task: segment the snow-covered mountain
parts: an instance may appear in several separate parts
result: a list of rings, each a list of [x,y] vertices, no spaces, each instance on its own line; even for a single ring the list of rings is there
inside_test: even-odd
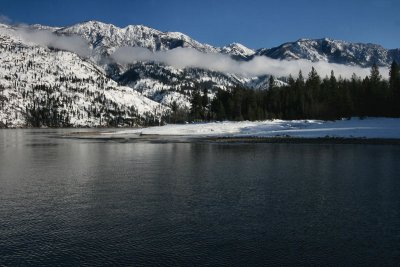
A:
[[[300,39],[294,42],[289,42],[273,48],[261,48],[256,51],[238,43],[234,43],[221,47],[217,47],[207,44],[203,44],[180,32],[164,32],[141,25],[132,25],[122,28],[117,27],[117,26],[96,21],[89,21],[68,27],[60,28],[53,28],[56,33],[61,34],[76,34],[81,36],[87,40],[97,52],[107,53],[110,54],[117,48],[125,46],[143,47],[153,51],[165,51],[180,47],[192,48],[205,53],[220,53],[232,56],[236,59],[241,59],[248,60],[255,56],[266,56],[275,59],[284,59],[288,60],[305,59],[313,61],[324,61],[334,63],[367,67],[375,63],[381,66],[389,66],[393,60],[400,61],[400,49],[386,49],[379,45],[375,44],[354,43],[326,38],[320,39]]]
[[[116,79],[120,84],[131,87],[151,99],[169,106],[175,101],[181,107],[190,107],[189,101],[191,93],[194,89],[198,89],[202,91],[206,88],[212,99],[212,97],[218,89],[226,90],[238,86],[243,86],[256,89],[263,89],[267,88],[269,76],[267,75],[251,78],[244,77],[237,75],[196,68],[177,69],[163,64],[151,62],[138,62],[135,64],[129,65],[128,70],[119,75]]]
[[[132,25],[122,28],[96,21],[89,21],[68,27],[55,29],[57,34],[75,34],[81,36],[90,43],[94,50],[96,59],[112,54],[117,48],[126,46],[141,47],[154,51],[166,51],[180,47],[192,48],[204,53],[218,53],[228,55],[237,60],[250,60],[256,56],[265,56],[275,59],[284,59],[288,60],[305,59],[315,62],[320,61],[365,67],[369,67],[374,63],[383,66],[389,66],[393,59],[400,61],[400,50],[388,50],[379,45],[354,43],[328,39],[302,39],[295,42],[287,43],[275,48],[254,50],[236,42],[223,47],[217,47],[207,44],[203,44],[182,33],[174,32],[164,32],[140,25]],[[236,85],[246,86],[254,88],[267,88],[268,74],[258,77],[249,78],[236,75],[215,72],[207,70],[183,69],[174,69],[170,66],[145,62],[138,62],[132,65],[124,66],[117,64],[108,64],[102,65],[109,76],[125,85],[129,86],[135,89],[140,88],[145,94],[147,90],[152,93],[146,95],[153,99],[166,104],[176,100],[180,102],[187,98],[187,94],[182,94],[182,87],[192,89],[196,87],[208,86],[210,90],[221,88],[222,89]],[[173,92],[175,98],[168,97],[164,100],[163,96],[168,96],[169,92]],[[181,100],[175,99],[180,94]],[[162,95],[155,93],[162,91]],[[278,80],[279,85],[283,83]],[[197,73],[202,73],[201,77]],[[183,105],[188,105],[187,101]]]
[[[89,126],[93,127],[100,126],[129,126],[156,123],[168,112],[168,108],[143,96],[136,91],[128,87],[118,86],[117,82],[108,78],[102,70],[90,61],[82,59],[76,54],[65,51],[57,51],[24,41],[16,36],[13,28],[1,25],[0,30],[0,121],[3,126],[15,127],[22,126]]]
[[[322,39],[301,39],[295,42],[289,42],[270,49],[266,48],[257,50],[256,55],[266,56],[271,58],[288,60],[305,59],[315,62],[319,61],[365,67],[370,67],[375,63],[381,66],[389,66],[393,60],[400,61],[400,53],[399,49],[388,50],[379,45],[374,44],[352,43],[338,40],[334,40],[327,38]]]
[[[306,59],[315,62],[319,61],[365,67],[370,67],[374,62],[380,66],[389,66],[393,60],[400,61],[400,49],[386,49],[380,45],[367,43],[354,43],[326,38],[320,39],[300,39],[294,42],[289,42],[273,48],[261,48],[256,51],[238,43],[234,43],[221,47],[217,47],[207,44],[203,44],[180,32],[164,32],[141,25],[132,25],[122,28],[113,25],[95,21],[89,21],[68,27],[60,28],[53,28],[56,33],[61,34],[76,34],[81,36],[89,42],[97,53],[104,53],[111,54],[116,48],[126,46],[142,47],[154,51],[165,51],[180,47],[192,48],[205,53],[219,53],[229,55],[236,59],[243,60],[248,60],[256,56],[266,56],[275,59],[283,59],[287,60]]]
[[[238,59],[247,59],[255,54],[255,51],[239,43],[233,43],[231,44],[218,49],[220,53],[226,54]]]
[[[55,32],[58,34],[75,34],[83,37],[96,49],[102,52],[112,53],[117,48],[126,46],[131,47],[141,47],[146,48],[152,51],[167,51],[179,47],[192,48],[205,53],[222,53],[238,57],[246,58],[254,54],[255,51],[240,44],[236,43],[220,48],[212,46],[208,44],[203,44],[180,32],[164,32],[141,25],[131,25],[121,28],[111,24],[108,24],[97,21],[89,21],[77,24],[69,27],[57,28]]]
[[[110,55],[117,49],[121,47],[142,47],[154,52],[159,51],[166,51],[180,47],[185,48],[191,48],[203,53],[219,53],[231,56],[238,60],[244,60],[255,54],[255,51],[238,43],[234,43],[223,47],[215,47],[208,44],[203,44],[180,32],[164,32],[141,25],[132,25],[122,28],[113,25],[95,21],[89,21],[64,28],[58,28],[53,32],[57,34],[82,36],[91,46],[94,53],[92,59],[102,66],[108,75],[118,82],[141,92],[146,96],[167,106],[175,102],[181,107],[189,108],[190,93],[193,89],[207,87],[211,95],[218,89],[224,89],[237,85],[245,85],[247,79],[235,75],[220,73],[202,69],[177,69],[170,66],[148,62],[137,62],[131,65],[110,64],[107,59],[103,65],[104,58]]]
[[[218,52],[217,49],[209,45],[199,43],[188,36],[178,32],[163,32],[141,25],[132,25],[122,28],[117,27],[117,26],[96,21],[88,21],[86,22],[77,24],[72,26],[59,29],[55,32],[58,34],[66,34],[71,35],[73,34],[81,36],[89,42],[97,53],[111,54],[116,48],[128,46],[129,47],[141,47],[146,48],[152,51],[164,51],[180,47],[189,47],[207,53],[213,53]]]
[[[27,28],[33,31],[46,31],[57,36],[78,36],[86,41],[91,49],[91,56],[80,56],[72,52],[59,50],[18,37],[18,27],[0,25],[0,126],[36,126],[42,124],[49,126],[99,126],[114,125],[125,126],[156,123],[169,113],[169,107],[176,104],[187,111],[190,107],[190,95],[194,89],[206,90],[211,99],[218,89],[224,90],[237,86],[259,89],[268,89],[268,72],[258,77],[246,77],[236,74],[219,72],[197,68],[178,68],[155,62],[132,62],[132,64],[122,64],[114,61],[109,57],[120,47],[143,47],[153,52],[160,51],[167,51],[177,48],[191,48],[203,53],[229,56],[241,62],[250,60],[256,56],[266,56],[274,59],[322,61],[355,66],[369,67],[374,63],[387,67],[394,60],[400,61],[400,49],[388,50],[378,45],[353,43],[328,39],[303,39],[276,47],[254,50],[238,43],[234,43],[221,47],[201,43],[182,33],[176,32],[164,32],[141,25],[131,25],[123,28],[96,21],[89,21],[66,27],[51,27],[43,25],[32,25]],[[277,86],[283,85],[282,80],[274,79]]]

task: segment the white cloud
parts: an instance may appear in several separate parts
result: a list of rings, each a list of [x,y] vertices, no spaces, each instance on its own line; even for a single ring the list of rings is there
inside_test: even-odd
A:
[[[242,75],[249,77],[271,74],[277,77],[285,77],[291,75],[296,76],[300,69],[305,77],[308,74],[313,66],[321,76],[329,75],[333,69],[336,76],[341,76],[344,78],[350,78],[354,72],[357,76],[364,77],[370,74],[370,69],[353,66],[323,62],[311,62],[307,60],[277,60],[262,56],[257,56],[249,61],[237,61],[226,55],[218,54],[206,54],[190,48],[178,48],[163,52],[152,52],[147,49],[139,47],[123,47],[116,50],[112,55],[112,59],[119,63],[126,64],[132,63],[138,61],[153,61],[163,63],[178,68],[195,67],[207,69],[220,72],[231,73]],[[381,73],[384,77],[388,77],[388,71],[385,69],[380,69]]]
[[[88,43],[81,37],[76,35],[67,36],[65,35],[58,35],[49,30],[33,29],[28,26],[19,26],[12,29],[1,29],[12,35],[22,39],[24,41],[34,43],[41,46],[59,49],[68,51],[73,52],[81,56],[85,57],[89,57],[92,51],[91,50]]]
[[[50,31],[46,30],[25,30],[20,30],[21,37],[27,41],[33,42],[39,45],[55,48],[57,49],[70,51],[75,53],[81,56],[88,57],[91,55],[91,50],[87,42],[82,38],[78,36],[74,35],[68,36],[62,35],[58,35]]]

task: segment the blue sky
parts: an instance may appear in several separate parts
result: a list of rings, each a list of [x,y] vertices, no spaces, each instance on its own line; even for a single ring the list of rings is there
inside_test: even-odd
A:
[[[211,0],[199,0],[195,1],[185,0],[69,0],[62,1],[56,0],[0,0],[0,15],[8,17],[13,23],[37,23],[55,26],[64,26],[88,20],[98,20],[122,27],[131,24],[141,24],[164,31],[179,31],[187,34],[201,42],[219,46],[234,42],[239,42],[251,48],[271,47],[302,38],[318,38],[327,37],[349,41],[377,43],[387,48],[400,48],[400,0],[339,0],[335,1],[311,0],[249,0],[245,1]]]

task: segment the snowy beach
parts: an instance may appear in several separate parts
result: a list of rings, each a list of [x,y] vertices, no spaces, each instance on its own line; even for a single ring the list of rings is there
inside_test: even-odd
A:
[[[328,121],[310,120],[294,120],[290,121],[280,120],[274,120],[250,122],[249,121],[237,122],[218,122],[206,123],[174,124],[144,128],[119,130],[111,132],[100,132],[94,135],[85,135],[85,137],[105,138],[109,139],[116,138],[135,138],[149,136],[172,136],[205,138],[210,137],[251,138],[280,137],[307,138],[361,138],[384,139],[400,139],[400,119],[390,118],[367,118],[365,119],[353,118],[349,120]]]

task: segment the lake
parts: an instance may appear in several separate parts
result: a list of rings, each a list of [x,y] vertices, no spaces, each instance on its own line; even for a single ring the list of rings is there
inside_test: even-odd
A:
[[[209,142],[156,142],[144,141],[126,142],[59,138],[62,133],[75,130],[39,130],[0,130],[0,266],[88,266],[101,265],[146,266],[268,266],[272,265],[307,266],[373,265],[394,266],[400,262],[400,145],[270,144],[221,144]]]

